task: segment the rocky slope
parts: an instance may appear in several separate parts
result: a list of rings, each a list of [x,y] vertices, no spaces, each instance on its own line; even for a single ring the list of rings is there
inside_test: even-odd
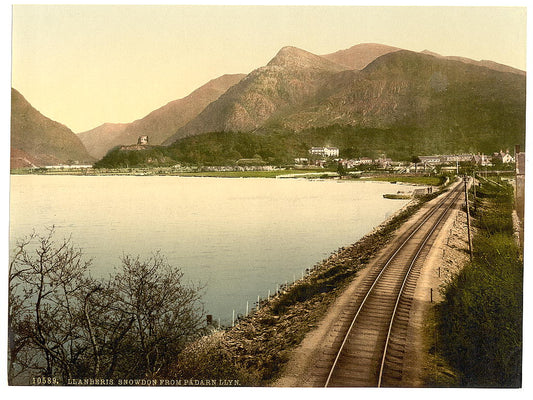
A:
[[[67,127],[44,116],[38,111],[16,90],[12,88],[11,93],[11,133],[12,165],[16,167],[32,165],[39,166],[73,162],[84,163],[92,162],[93,158],[89,154],[80,139]]]
[[[321,95],[304,108],[288,115],[284,120],[284,126],[296,130],[313,127],[330,125],[334,123],[383,129],[404,126],[430,130],[443,135],[456,131],[472,135],[474,144],[480,138],[476,135],[494,133],[515,135],[518,131],[524,132],[525,117],[525,77],[519,74],[505,73],[467,63],[439,58],[424,54],[401,50],[381,56],[361,71],[346,71],[332,76],[320,90]]]
[[[333,75],[348,68],[321,57],[294,47],[284,47],[278,53],[266,66],[254,70],[236,85],[231,88],[216,101],[210,104],[193,120],[177,131],[178,132],[163,143],[170,144],[180,138],[205,132],[214,131],[251,131],[263,125],[268,121],[282,116],[286,112],[302,105],[315,95],[320,87]]]

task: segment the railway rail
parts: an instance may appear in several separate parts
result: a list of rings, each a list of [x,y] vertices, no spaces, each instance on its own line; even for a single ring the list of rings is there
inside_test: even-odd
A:
[[[350,304],[349,309],[344,310],[342,318],[343,324],[334,342],[318,362],[317,385],[328,387],[351,387],[400,386],[401,384],[410,309],[421,268],[435,237],[435,233],[454,207],[460,202],[462,185],[458,184],[423,214],[418,221],[398,239],[394,248],[363,281],[357,295]]]

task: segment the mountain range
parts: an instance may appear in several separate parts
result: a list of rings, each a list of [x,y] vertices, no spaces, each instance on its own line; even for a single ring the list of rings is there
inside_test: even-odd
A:
[[[169,103],[141,119],[128,124],[106,124],[78,135],[91,155],[99,159],[115,146],[135,143],[140,135],[148,135],[150,145],[175,146],[187,138],[212,132],[244,132],[255,135],[264,135],[273,132],[292,132],[302,138],[302,132],[336,126],[342,127],[343,135],[361,135],[364,129],[370,137],[357,139],[370,144],[373,140],[369,129],[384,137],[378,146],[387,147],[386,135],[392,138],[399,132],[407,132],[406,139],[416,136],[419,143],[403,143],[405,152],[414,152],[421,142],[427,145],[424,149],[463,151],[488,151],[496,146],[511,146],[525,141],[525,72],[520,70],[490,61],[477,61],[459,57],[446,57],[429,51],[415,52],[378,44],[360,44],[347,49],[320,56],[291,46],[283,47],[268,64],[247,74],[225,75],[209,82],[186,97]]]

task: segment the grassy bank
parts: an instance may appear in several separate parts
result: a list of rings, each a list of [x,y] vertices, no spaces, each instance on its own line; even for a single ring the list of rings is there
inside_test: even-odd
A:
[[[367,179],[374,181],[399,182],[413,184],[425,185],[438,186],[442,185],[446,180],[446,176],[434,176],[412,175],[405,175],[389,174],[387,175],[373,176]]]
[[[512,211],[513,207],[513,190],[509,184],[484,182],[477,190],[476,207],[472,210],[473,224],[476,230],[473,240],[473,261],[464,266],[460,273],[445,287],[444,301],[435,308],[438,356],[452,368],[457,379],[449,382],[431,382],[436,386],[485,387],[521,387],[523,262],[521,250],[518,246],[513,235]]]
[[[302,177],[311,176],[315,177],[332,173],[332,171],[325,169],[280,169],[261,171],[262,170],[252,171],[205,171],[183,172],[171,167],[137,168],[124,168],[94,169],[82,170],[65,167],[60,169],[46,169],[44,168],[35,170],[25,169],[14,169],[9,172],[13,175],[68,175],[91,176],[112,176],[116,175],[123,176],[170,176],[193,177],[210,177],[233,178],[275,178],[279,176],[290,175],[302,175]]]

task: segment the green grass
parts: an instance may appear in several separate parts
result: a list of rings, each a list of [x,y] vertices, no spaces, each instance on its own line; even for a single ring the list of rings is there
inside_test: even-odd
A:
[[[445,289],[443,302],[437,306],[438,345],[441,355],[451,367],[455,369],[459,378],[458,385],[464,387],[521,387],[523,262],[522,253],[513,236],[512,212],[513,192],[509,185],[500,186],[484,183],[477,191],[478,197],[476,201],[477,210],[474,214],[473,225],[478,229],[473,239],[473,261],[467,264]]]
[[[386,175],[382,176],[374,176],[368,179],[375,181],[398,182],[424,185],[439,186],[444,183],[446,178],[443,176],[429,176],[407,175]]]
[[[274,178],[278,176],[286,175],[297,174],[304,176],[311,173],[323,173],[323,170],[275,170],[271,171],[233,171],[193,172],[183,172],[175,173],[175,175],[180,176],[207,177],[216,177],[239,178]]]

